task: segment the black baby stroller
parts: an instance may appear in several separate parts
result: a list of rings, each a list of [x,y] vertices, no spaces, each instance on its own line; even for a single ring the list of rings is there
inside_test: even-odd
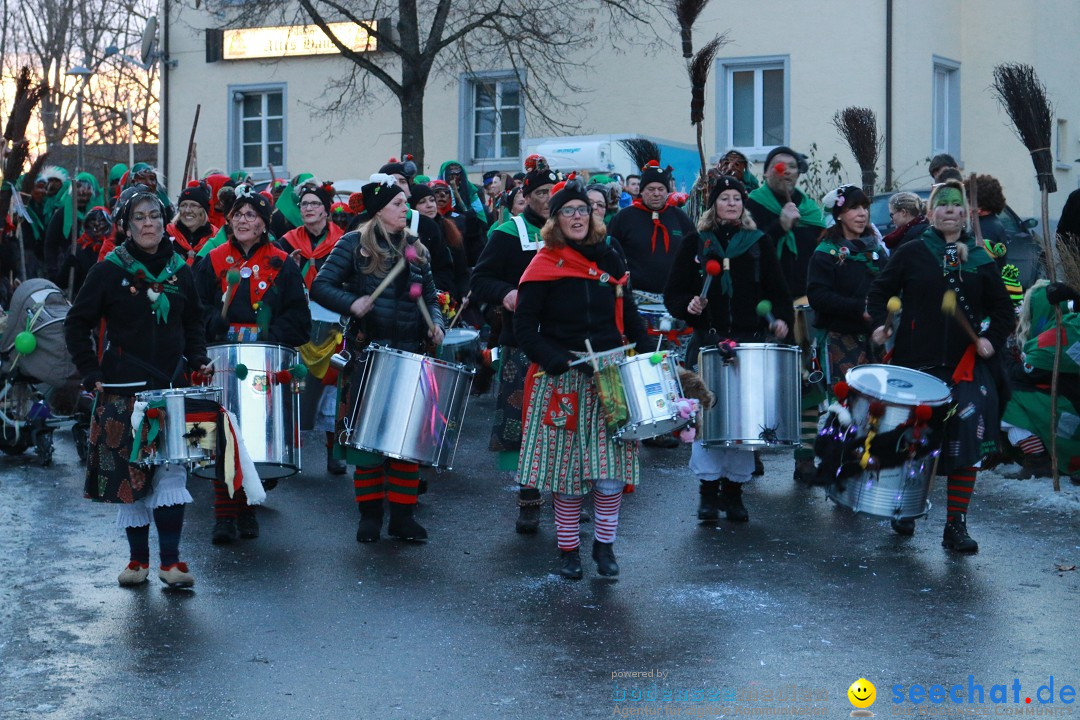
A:
[[[71,427],[80,459],[85,459],[92,398],[81,389],[79,376],[68,352],[64,336],[64,324],[70,305],[60,289],[47,279],[35,278],[22,283],[13,293],[0,344],[0,452],[16,456],[32,446],[43,466],[51,464],[53,452],[53,431],[60,427]]]

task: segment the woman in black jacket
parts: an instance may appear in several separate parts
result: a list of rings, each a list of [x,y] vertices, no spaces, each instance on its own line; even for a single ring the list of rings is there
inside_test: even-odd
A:
[[[204,308],[207,340],[213,343],[265,342],[296,348],[309,340],[311,319],[302,276],[296,262],[289,261],[288,255],[270,241],[267,229],[271,214],[270,201],[246,185],[237,188],[236,199],[227,217],[227,241],[214,249],[195,266],[195,275],[198,292]],[[238,489],[231,497],[223,478],[216,476],[213,480],[215,522],[211,537],[213,544],[228,544],[240,537],[251,539],[259,536],[259,525],[244,489]],[[245,420],[242,413],[237,422],[243,427]]]
[[[408,205],[403,191],[391,175],[377,173],[362,188],[366,221],[359,229],[342,237],[317,275],[311,287],[311,299],[333,311],[352,318],[346,333],[346,346],[354,360],[340,376],[338,437],[342,436],[346,419],[343,414],[352,409],[358,396],[361,366],[356,361],[365,345],[372,342],[406,352],[421,353],[429,342],[439,346],[443,339],[443,320],[431,271],[429,253],[422,243],[405,233]],[[361,518],[356,537],[358,542],[378,541],[382,525],[384,497],[390,503],[389,535],[405,540],[426,540],[427,531],[413,519],[419,484],[419,466],[414,462],[391,459],[375,453],[340,446],[346,460],[357,467],[354,474],[355,495]],[[370,296],[396,263],[415,252],[415,260],[374,301]],[[418,283],[434,327],[430,329],[410,291]]]
[[[747,193],[742,183],[732,176],[720,176],[711,190],[707,209],[699,219],[697,231],[685,237],[674,261],[664,292],[665,306],[673,316],[686,321],[694,330],[688,353],[688,363],[696,366],[699,349],[727,339],[743,342],[769,342],[787,337],[793,318],[793,306],[774,246],[767,236],[758,230],[745,207]],[[754,467],[753,452],[739,448],[707,448],[699,441],[692,444],[690,468],[699,481],[700,504],[697,517],[704,522],[716,522],[723,507],[729,520],[748,521],[748,513],[742,501],[742,486],[751,480]],[[701,297],[709,261],[719,262],[722,271],[711,283],[707,297]],[[771,325],[756,312],[761,300],[770,300],[776,320]]]
[[[976,553],[979,545],[967,534],[966,513],[975,482],[975,465],[997,449],[1001,411],[1008,397],[996,356],[1016,324],[1013,306],[993,259],[965,230],[967,212],[962,183],[951,180],[935,186],[928,203],[930,226],[919,239],[902,245],[872,284],[866,303],[875,326],[873,341],[882,345],[892,330],[883,326],[888,298],[899,295],[903,305],[892,358],[894,364],[927,372],[950,384],[957,412],[946,422],[938,471],[948,477],[947,521],[942,545],[957,552]],[[963,315],[979,337],[974,343],[958,321],[942,313],[943,296],[950,290],[956,294],[956,314]],[[893,523],[894,530],[907,536],[914,532],[914,521]],[[990,323],[982,330],[984,318]]]
[[[593,378],[593,366],[582,358],[589,340],[595,352],[619,349],[628,339],[644,349],[649,339],[632,297],[620,248],[607,242],[603,225],[594,219],[583,184],[574,177],[554,187],[549,204],[550,214],[540,233],[544,244],[522,274],[516,300],[513,329],[520,347],[532,362],[527,378],[520,471],[521,484],[553,492],[558,546],[562,554],[561,576],[577,580],[583,576],[579,552],[580,513],[585,494],[592,491],[595,505],[593,557],[602,576],[616,576],[619,570],[613,551],[623,487],[637,484],[639,474],[637,442],[618,442],[610,435]],[[620,351],[594,360],[603,368],[621,361],[624,356]]]
[[[835,224],[827,230],[810,261],[807,283],[807,297],[815,315],[814,326],[825,338],[829,374],[827,384],[843,379],[846,372],[852,367],[873,362],[873,354],[869,339],[872,330],[870,316],[866,309],[866,296],[873,280],[884,266],[887,259],[884,248],[869,227],[869,199],[858,186],[844,185],[837,189],[835,203],[831,209]]]
[[[65,335],[68,349],[88,391],[98,392],[89,435],[85,497],[99,502],[120,503],[117,524],[126,531],[131,559],[117,580],[122,587],[145,583],[149,574],[149,526],[152,518],[158,529],[160,552],[159,578],[171,587],[193,587],[195,579],[178,555],[185,505],[193,500],[186,488],[187,473],[183,465],[159,465],[153,470],[130,461],[134,442],[132,419],[136,391],[188,385],[188,371],[208,372],[201,309],[191,271],[164,236],[163,207],[157,195],[139,184],[123,192],[117,206],[117,220],[129,238],[91,269],[65,320]],[[100,363],[94,335],[103,321],[106,327]]]

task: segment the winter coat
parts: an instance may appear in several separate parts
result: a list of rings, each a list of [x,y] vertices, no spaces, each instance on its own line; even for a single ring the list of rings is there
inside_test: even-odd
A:
[[[502,331],[498,341],[501,346],[518,347],[514,332],[514,314],[501,306],[506,295],[517,288],[522,274],[536,254],[536,250],[523,250],[516,225],[513,221],[507,221],[493,231],[473,271],[471,283],[474,301],[500,308],[503,316]],[[539,240],[539,232],[545,220],[528,207],[523,214],[528,235]]]
[[[666,244],[661,232],[653,226],[652,211],[633,205],[618,211],[608,227],[608,234],[622,246],[635,289],[652,293],[662,293],[672,265],[684,237],[694,232],[693,223],[681,209],[667,204],[658,214],[659,223],[667,229],[668,237]]]
[[[440,327],[444,325],[437,299],[437,291],[429,264],[410,263],[406,272],[400,273],[374,302],[372,309],[362,318],[352,318],[346,333],[353,350],[360,346],[359,342],[370,341],[411,352],[417,352],[428,338],[428,328],[415,300],[410,297],[410,286],[418,282],[422,288],[422,296],[434,324]],[[359,253],[360,230],[344,234],[312,283],[311,298],[333,312],[349,317],[351,305],[361,297],[371,295],[385,276],[375,273],[367,274],[362,271],[370,261]],[[401,240],[396,240],[394,248],[378,229],[378,244],[391,252],[391,268],[401,256],[397,249]]]
[[[873,280],[885,265],[888,259],[875,236],[871,235],[858,240],[830,239],[820,245],[811,258],[807,282],[807,298],[816,315],[814,326],[820,330],[865,336],[874,330],[865,318],[867,293]],[[848,252],[847,258],[842,259],[842,249]],[[853,258],[863,258],[865,262]]]

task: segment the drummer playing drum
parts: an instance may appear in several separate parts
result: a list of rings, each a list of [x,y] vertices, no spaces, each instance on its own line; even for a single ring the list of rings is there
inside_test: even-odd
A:
[[[311,298],[328,309],[353,318],[346,332],[346,348],[354,359],[340,375],[338,429],[338,439],[343,436],[345,420],[357,396],[363,367],[355,360],[367,342],[407,352],[420,353],[427,341],[440,345],[445,334],[427,249],[417,239],[405,233],[408,206],[402,189],[391,175],[376,173],[362,188],[365,221],[358,230],[343,235],[312,283]],[[419,486],[419,463],[387,458],[383,455],[338,445],[347,462],[356,466],[354,477],[355,495],[361,518],[356,535],[357,542],[377,542],[382,528],[384,499],[389,502],[390,516],[387,534],[403,540],[418,541],[427,539],[427,532],[413,517]],[[396,274],[380,295],[375,292],[401,262],[407,269]]]
[[[947,475],[947,518],[942,545],[957,552],[975,553],[979,544],[967,534],[966,517],[975,482],[976,464],[997,448],[1003,392],[1008,393],[996,355],[1016,325],[1012,303],[993,259],[965,230],[967,212],[962,183],[950,180],[935,186],[928,201],[930,225],[919,238],[900,246],[871,286],[866,303],[876,329],[872,336],[875,343],[882,345],[892,331],[883,324],[888,299],[896,294],[902,298],[902,308],[893,355],[893,364],[924,371],[950,384],[957,411],[946,423],[938,473]],[[914,531],[914,520],[893,524],[896,531],[910,536]],[[955,302],[942,303],[947,291],[955,292]],[[954,316],[943,315],[943,309],[953,309]],[[982,330],[984,318],[990,321]]]
[[[269,199],[245,186],[237,188],[236,199],[227,218],[227,241],[213,250],[195,266],[195,280],[203,307],[208,342],[264,342],[294,347],[309,341],[311,318],[299,268],[283,251],[270,243],[267,228],[271,212]],[[237,537],[254,538],[259,536],[259,525],[245,493],[239,488],[230,499],[224,480],[216,476],[213,481],[215,492],[215,524],[212,531],[212,543],[217,544],[232,543]],[[245,418],[238,416],[237,421],[242,426]],[[215,368],[219,372],[227,372],[229,368]]]
[[[720,340],[760,341],[767,330],[780,339],[787,337],[793,319],[793,305],[771,240],[757,229],[745,207],[747,193],[742,183],[732,176],[720,176],[711,190],[707,209],[701,216],[696,231],[685,238],[673,264],[664,295],[666,307],[672,315],[689,323],[695,329],[687,356],[687,364],[696,364],[698,352],[703,346],[716,345]],[[754,460],[752,450],[741,448],[707,448],[699,440],[692,445],[690,468],[699,481],[700,501],[697,518],[704,522],[717,522],[721,508],[729,520],[746,522],[749,516],[742,500],[742,486],[753,478]],[[709,261],[718,263],[721,271],[712,280],[706,297],[701,297]],[[770,300],[776,316],[771,320],[758,316],[757,307],[761,300]]]

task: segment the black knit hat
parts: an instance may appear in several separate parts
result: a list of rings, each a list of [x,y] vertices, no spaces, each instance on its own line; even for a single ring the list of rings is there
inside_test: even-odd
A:
[[[649,184],[656,183],[662,184],[666,189],[670,189],[671,185],[672,169],[670,166],[666,167],[661,167],[658,160],[650,160],[642,169],[640,184],[641,189],[646,188]]]
[[[523,183],[523,192],[527,197],[533,191],[538,188],[547,185],[554,185],[560,181],[556,173],[545,166],[543,169],[535,169],[528,172]]]
[[[203,181],[185,188],[180,194],[177,205],[187,201],[195,202],[200,205],[205,212],[209,213],[210,208],[211,192],[209,186]]]
[[[791,156],[796,160],[798,172],[802,174],[806,173],[809,168],[806,158],[803,154],[799,153],[788,146],[777,146],[772,149],[766,157],[764,165],[766,170],[772,166],[774,157],[779,154],[786,154]]]
[[[869,199],[860,187],[855,185],[843,185],[836,189],[836,198],[830,210],[834,219],[839,217],[844,211],[857,207],[869,207],[870,203]]]
[[[234,215],[244,206],[250,206],[265,224],[269,223],[272,209],[270,200],[260,193],[255,191],[250,186],[242,185],[236,189],[236,197],[229,212],[230,218]]]
[[[416,176],[418,169],[411,155],[405,155],[403,159],[392,158],[379,169],[379,173],[391,175],[399,174],[409,180]]]
[[[296,192],[298,203],[303,201],[304,195],[314,195],[322,203],[328,215],[334,199],[331,192],[326,186],[315,185],[314,183],[304,183]]]
[[[553,218],[565,204],[573,200],[581,200],[588,207],[590,203],[584,182],[572,172],[565,181],[557,184],[553,187],[552,194],[549,200],[549,215]]]
[[[372,218],[390,202],[396,195],[404,192],[391,175],[382,173],[376,173],[371,176],[368,183],[361,187],[364,209],[368,218]]]
[[[434,192],[431,187],[425,184],[410,184],[410,195],[408,200],[409,206],[415,209],[421,200],[427,197],[434,197]]]
[[[728,175],[721,175],[716,180],[710,191],[707,208],[714,208],[718,197],[723,192],[727,190],[735,190],[739,192],[743,202],[744,206],[747,202],[748,196],[745,186],[740,180]]]

